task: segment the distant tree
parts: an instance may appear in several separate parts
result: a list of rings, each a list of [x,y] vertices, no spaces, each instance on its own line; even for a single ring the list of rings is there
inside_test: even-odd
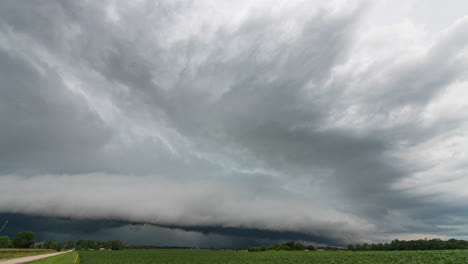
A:
[[[288,247],[292,250],[295,248],[296,243],[294,241],[291,241],[287,242],[281,245]]]
[[[392,240],[390,244],[390,250],[399,250],[400,248],[400,244],[401,244],[399,240],[397,239],[393,240]]]
[[[311,251],[315,250],[316,248],[316,247],[312,245],[308,245],[310,246],[307,246],[307,249]]]
[[[49,249],[53,249],[57,251],[60,251],[62,248],[62,244],[54,240],[46,240],[44,244],[44,248]]]
[[[99,248],[98,241],[94,240],[89,240],[87,241],[89,248],[90,249],[98,250]]]
[[[107,242],[110,244],[110,249],[115,250],[122,250],[124,247],[125,246],[124,241],[120,240],[112,240]]]
[[[302,243],[298,242],[294,244],[294,250],[305,250],[306,247],[302,244]]]
[[[16,248],[30,248],[34,243],[35,239],[35,235],[33,232],[29,231],[24,231],[22,232],[18,232],[14,238],[12,242],[13,242],[13,246]]]
[[[86,250],[90,248],[88,241],[89,240],[79,240],[77,243],[77,248],[81,250]]]
[[[347,247],[347,249],[351,251],[355,251],[356,249],[354,245],[353,244],[349,244]]]
[[[381,244],[383,243],[373,244],[357,244],[354,249],[358,251],[369,250],[389,251],[392,250],[435,250],[458,249],[468,249],[468,241],[451,239],[444,241],[440,239],[436,238],[431,240],[426,239],[412,240],[408,241],[402,240],[394,240],[389,243]]]
[[[38,249],[45,249],[45,242],[40,242],[42,243],[34,243],[33,247],[31,248]]]
[[[290,241],[282,244],[275,244],[274,246],[270,247],[252,247],[248,248],[248,251],[251,252],[270,251],[274,250],[275,251],[279,251],[279,250],[283,251],[298,250],[304,251],[302,250],[316,250],[316,247],[312,245],[305,245],[299,242]],[[337,248],[331,247],[327,247],[322,249],[333,250],[337,250]]]
[[[369,244],[368,243],[364,243],[362,246],[362,250],[366,251],[369,250]]]
[[[278,244],[276,244],[269,249],[272,250],[276,251],[280,250],[280,247],[282,247]]]
[[[292,250],[290,247],[284,244],[282,244],[279,249],[280,250]]]
[[[76,243],[77,245],[76,241],[72,241],[70,240],[68,241],[64,241],[63,244],[63,248],[66,249],[71,249],[76,248]]]
[[[260,252],[261,250],[261,248],[259,247],[249,247],[248,250],[248,252]]]
[[[0,248],[7,248],[11,247],[11,241],[9,237],[7,236],[0,236]]]

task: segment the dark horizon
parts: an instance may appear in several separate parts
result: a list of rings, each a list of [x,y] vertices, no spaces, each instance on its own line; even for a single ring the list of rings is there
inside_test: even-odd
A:
[[[201,248],[209,248],[213,246],[220,248],[232,248],[243,249],[255,246],[268,246],[293,240],[307,242],[314,245],[323,246],[327,245],[341,247],[345,247],[345,244],[336,244],[336,241],[323,241],[315,242],[316,238],[295,232],[274,232],[266,230],[252,230],[240,228],[204,227],[187,227],[165,226],[144,223],[140,223],[110,220],[80,220],[69,218],[59,218],[13,214],[0,214],[0,221],[8,220],[10,222],[0,236],[8,236],[12,239],[17,232],[28,231],[33,231],[36,235],[36,240],[39,242],[51,239],[60,241],[71,240],[123,240],[128,246],[158,246],[163,247],[170,246],[174,247]],[[176,232],[189,233],[197,233],[198,236],[213,236],[219,240],[224,239],[223,243],[219,244],[212,240],[206,239],[202,241],[186,239],[190,240],[184,244],[171,244],[167,242],[166,238],[160,236],[161,231],[167,236],[173,236]],[[132,239],[134,234],[129,235],[125,233],[120,233],[120,228],[125,227],[137,229],[144,226],[149,226],[154,227],[153,233],[148,233],[145,239],[146,243],[142,244]],[[103,236],[102,229],[108,230]]]

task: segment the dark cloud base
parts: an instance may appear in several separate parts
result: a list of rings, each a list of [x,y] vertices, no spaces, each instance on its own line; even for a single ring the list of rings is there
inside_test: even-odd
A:
[[[58,218],[26,215],[22,214],[10,214],[2,213],[0,216],[0,220],[2,224],[7,220],[9,221],[7,227],[2,231],[1,235],[6,235],[12,237],[18,232],[23,231],[34,231],[37,235],[37,240],[41,240],[50,239],[49,234],[66,234],[79,240],[80,235],[86,235],[95,233],[104,228],[116,228],[127,224],[129,224],[121,221],[99,220],[101,221],[91,220],[77,220],[66,218]]]
[[[143,223],[108,220],[81,220],[65,218],[48,217],[6,213],[0,213],[0,220],[2,224],[7,220],[10,222],[0,235],[4,235],[12,237],[18,232],[23,231],[32,231],[36,233],[38,242],[48,239],[69,239],[73,240],[88,239],[95,236],[105,229],[116,229],[128,226],[133,226],[137,227],[147,223]],[[249,246],[268,245],[272,243],[279,243],[292,240],[299,241],[306,241],[313,244],[343,246],[342,242],[325,237],[307,235],[299,232],[280,232],[261,230],[249,228],[206,227],[168,226],[151,224],[154,226],[171,230],[181,230],[189,232],[196,232],[205,235],[217,235],[223,237],[227,237],[233,240],[231,244],[233,248],[244,248]],[[128,233],[121,236],[116,231],[114,239],[119,239],[126,240]],[[159,242],[147,245],[163,246],[172,246],[169,244],[162,244]],[[211,244],[217,247],[217,241],[212,240]],[[184,245],[187,246],[195,246],[193,245]]]
[[[344,246],[343,242],[337,240],[331,239],[325,236],[322,237],[309,235],[303,233],[297,232],[278,232],[248,228],[205,227],[169,227],[172,228],[178,228],[183,230],[199,232],[205,234],[216,234],[232,236],[236,236],[256,241],[261,240],[268,240],[281,242],[282,241],[288,241],[292,240],[299,241],[307,241],[316,244],[322,244],[340,246]]]

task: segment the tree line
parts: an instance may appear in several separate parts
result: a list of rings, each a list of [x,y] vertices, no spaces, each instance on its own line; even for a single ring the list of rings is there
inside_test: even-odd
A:
[[[0,236],[0,248],[23,248],[46,249],[53,249],[57,251],[73,249],[82,250],[97,250],[101,249],[114,250],[122,250],[125,246],[124,242],[120,240],[101,241],[95,240],[80,240],[76,241],[70,240],[65,241],[47,240],[43,242],[35,242],[36,237],[35,233],[30,231],[23,231],[16,234],[14,238],[10,239],[10,237],[6,236]]]
[[[370,244],[366,243],[353,245],[353,244],[348,245],[347,249],[353,251],[383,251],[406,250],[439,250],[462,249],[468,249],[468,241],[462,240],[450,239],[445,241],[440,239],[425,239],[405,241],[406,240],[396,240],[391,241],[390,243],[384,243]]]
[[[374,251],[419,250],[441,250],[464,249],[468,249],[468,241],[462,240],[451,239],[444,241],[445,240],[437,239],[432,239],[408,240],[410,241],[394,239],[389,243],[377,243],[349,244],[346,250],[353,251]],[[276,244],[271,247],[251,247],[247,249],[250,252],[271,251],[284,250],[345,250],[344,248],[330,247],[328,246],[324,247],[309,245],[304,245],[299,242],[290,241],[282,244]]]
[[[309,250],[309,251],[322,249],[323,250],[337,250],[340,248],[332,247],[316,247],[312,245],[305,245],[299,242],[290,241],[282,244],[275,244],[274,246],[270,247],[252,247],[248,248],[249,253],[250,252],[271,251],[276,251],[283,250],[288,251],[293,250],[300,251]]]

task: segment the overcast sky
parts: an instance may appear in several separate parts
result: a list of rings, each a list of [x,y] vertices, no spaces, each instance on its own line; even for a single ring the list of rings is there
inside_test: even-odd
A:
[[[355,1],[144,1],[6,1],[0,1],[0,220],[12,219],[6,233],[27,229],[40,232],[42,238],[71,238],[124,239],[130,244],[205,246],[238,246],[273,243],[289,239],[333,245],[431,237],[468,239],[468,77],[468,4],[467,0]]]

